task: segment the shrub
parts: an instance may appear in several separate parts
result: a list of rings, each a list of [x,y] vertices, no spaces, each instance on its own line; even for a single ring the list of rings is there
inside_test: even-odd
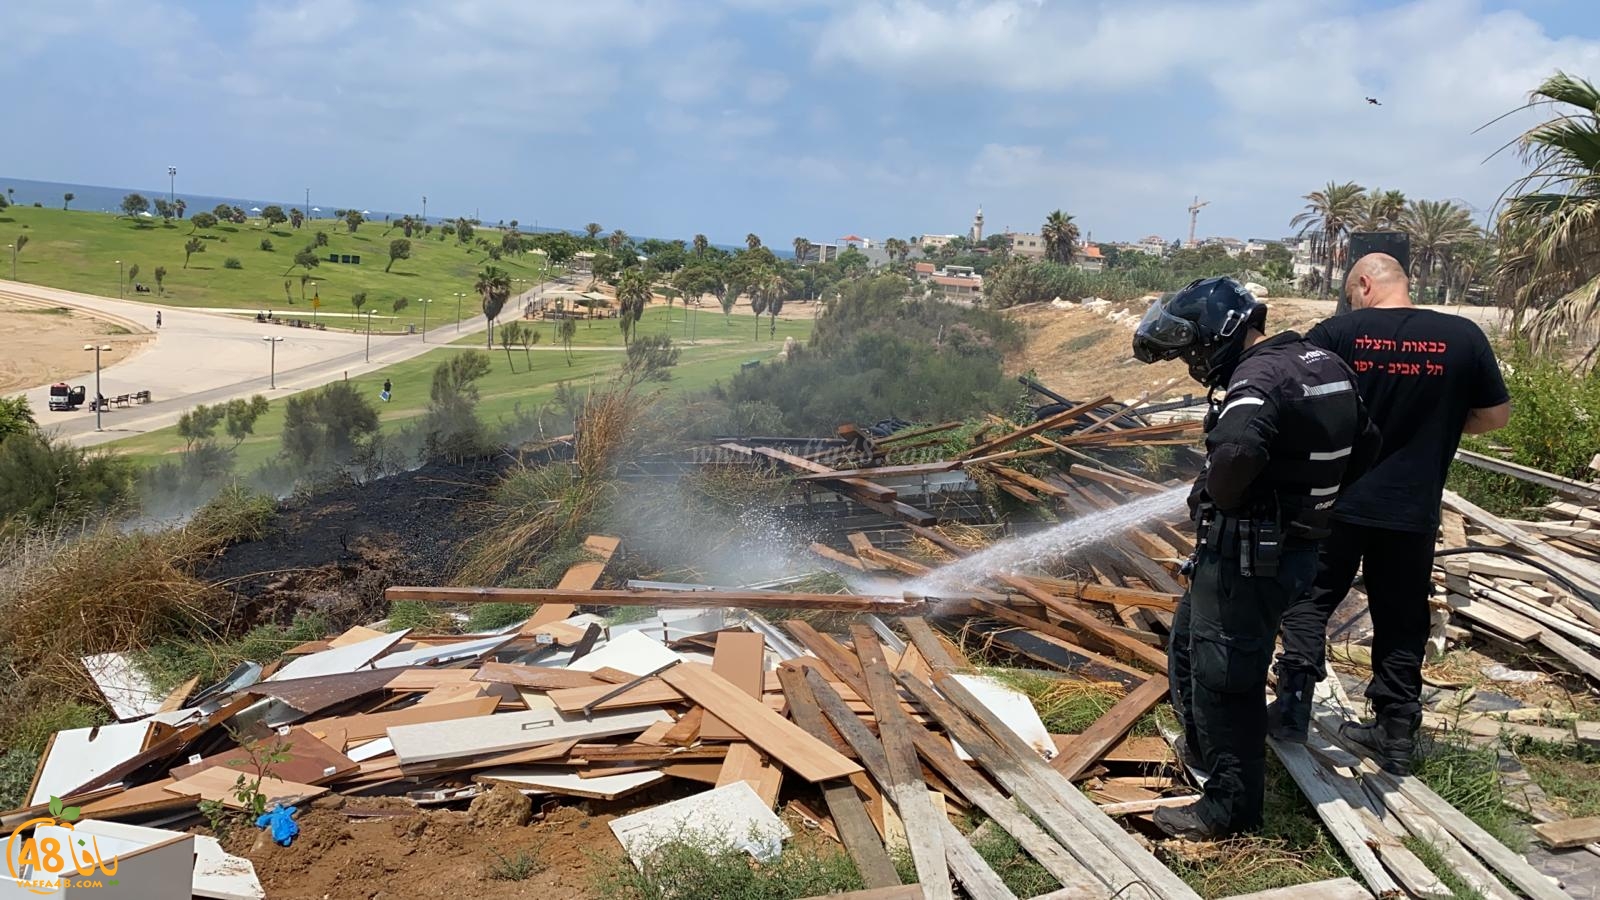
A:
[[[654,333],[633,339],[628,345],[626,367],[629,371],[636,372],[644,380],[666,381],[671,377],[669,369],[677,364],[680,352],[668,334]]]
[[[36,429],[25,433],[13,434],[0,443],[0,534],[15,524],[36,525],[54,521],[69,521],[92,513],[117,507],[129,498],[133,481],[132,468],[127,461],[114,456],[73,447],[64,441],[49,437]]]
[[[241,261],[236,257],[227,257],[224,262],[224,268],[229,269],[238,270],[243,268]]]
[[[274,248],[273,242],[267,238],[262,238],[259,246],[262,251],[273,252]]]
[[[288,461],[314,473],[342,466],[354,458],[363,445],[378,431],[379,421],[376,407],[348,381],[336,381],[316,390],[289,396],[285,406],[285,422],[282,434],[282,453]]]
[[[476,353],[460,353],[435,368],[431,385],[429,406],[422,420],[423,451],[427,458],[457,460],[478,455],[489,449],[484,426],[475,414],[479,396],[476,380],[490,372],[490,364],[484,355]]]

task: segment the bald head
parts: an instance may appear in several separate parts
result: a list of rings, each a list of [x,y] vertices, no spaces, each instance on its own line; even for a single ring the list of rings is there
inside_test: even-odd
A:
[[[1394,257],[1383,253],[1372,253],[1361,257],[1353,265],[1345,282],[1345,288],[1353,309],[1405,306],[1411,305],[1408,279],[1404,270]]]

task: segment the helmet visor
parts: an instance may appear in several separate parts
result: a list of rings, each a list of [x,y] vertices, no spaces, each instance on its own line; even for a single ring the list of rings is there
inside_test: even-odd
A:
[[[1141,361],[1149,362],[1174,358],[1196,343],[1197,334],[1192,322],[1171,315],[1166,310],[1166,303],[1154,301],[1136,328],[1134,344],[1136,355]]]

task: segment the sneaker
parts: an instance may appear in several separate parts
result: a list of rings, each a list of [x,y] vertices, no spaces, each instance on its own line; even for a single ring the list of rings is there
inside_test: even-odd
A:
[[[1412,758],[1415,750],[1415,733],[1420,724],[1420,706],[1408,705],[1399,709],[1383,711],[1373,722],[1345,723],[1340,728],[1340,735],[1358,751],[1375,762],[1387,773],[1402,777],[1410,775]]]
[[[1199,814],[1200,800],[1185,806],[1170,806],[1158,807],[1153,814],[1153,822],[1163,832],[1173,838],[1196,841],[1205,841],[1216,840],[1226,836],[1224,830],[1211,825]]]

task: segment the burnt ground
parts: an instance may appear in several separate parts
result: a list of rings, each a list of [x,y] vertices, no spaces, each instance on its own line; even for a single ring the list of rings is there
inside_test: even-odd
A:
[[[443,584],[449,581],[458,549],[476,533],[469,514],[511,462],[503,457],[459,465],[438,463],[361,484],[345,483],[294,496],[280,504],[263,539],[235,544],[200,568],[197,575],[233,591],[254,624],[269,621],[286,624],[301,610],[327,612],[339,623],[370,620],[387,614],[382,591],[392,584]]]

